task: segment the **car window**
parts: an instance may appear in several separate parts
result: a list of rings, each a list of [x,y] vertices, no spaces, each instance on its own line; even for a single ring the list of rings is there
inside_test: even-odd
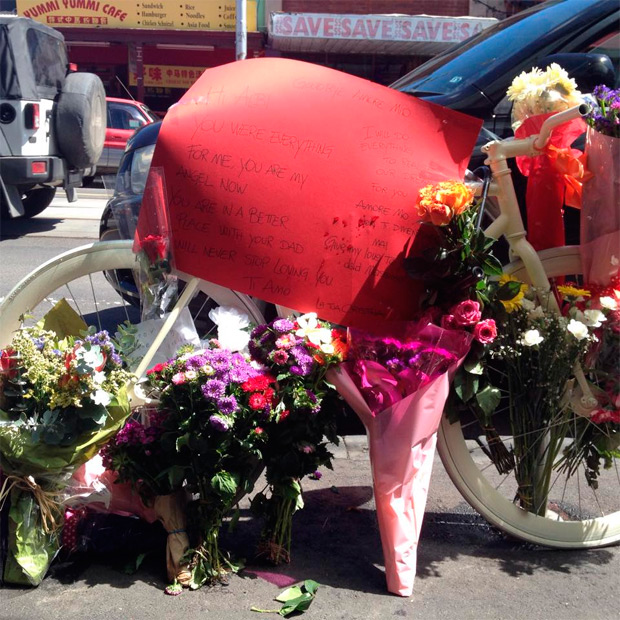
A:
[[[616,71],[616,87],[620,87],[620,33],[617,31],[607,35],[589,47],[588,52],[603,54],[607,55],[611,59]]]
[[[133,106],[115,102],[108,102],[108,127],[115,129],[130,130],[134,130],[147,124],[147,120],[137,108]]]
[[[67,69],[67,57],[64,43],[60,40],[36,29],[29,29],[26,36],[28,48],[31,60],[35,82],[38,87],[51,87],[60,91],[62,88]]]

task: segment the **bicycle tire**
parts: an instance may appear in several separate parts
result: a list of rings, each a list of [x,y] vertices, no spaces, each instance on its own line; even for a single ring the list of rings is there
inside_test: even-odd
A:
[[[440,425],[438,451],[448,475],[467,502],[489,522],[509,535],[527,542],[557,548],[589,548],[605,546],[620,542],[620,477],[616,482],[618,489],[613,488],[616,509],[600,516],[573,520],[562,520],[534,515],[518,507],[503,490],[499,492],[496,482],[491,483],[489,477],[493,475],[492,468],[480,468],[474,460],[479,457],[468,446],[460,423],[452,423],[444,416]],[[581,274],[581,262],[578,245],[541,251],[539,254],[548,277]],[[505,267],[505,272],[527,282],[526,269],[520,260]]]
[[[0,305],[0,346],[5,346],[10,343],[13,334],[22,324],[21,316],[31,312],[56,291],[80,278],[89,278],[96,274],[117,273],[121,270],[133,271],[137,268],[136,257],[132,250],[133,241],[129,240],[113,240],[84,245],[54,257],[23,278],[7,295]],[[262,312],[255,301],[244,294],[202,280],[198,289],[219,305],[233,306],[247,313],[251,321],[258,323],[265,322]],[[190,276],[176,271],[179,279],[187,281]]]

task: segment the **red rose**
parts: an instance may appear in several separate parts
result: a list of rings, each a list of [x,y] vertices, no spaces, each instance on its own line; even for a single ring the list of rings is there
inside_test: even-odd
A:
[[[459,327],[472,326],[476,324],[480,321],[481,317],[480,305],[477,301],[469,300],[465,300],[456,305],[451,311],[454,317],[454,324]]]
[[[476,340],[483,344],[488,344],[494,341],[497,335],[497,331],[495,321],[492,319],[488,319],[481,321],[475,326],[473,334]]]
[[[148,235],[143,239],[141,240],[140,247],[146,254],[150,262],[154,263],[165,258],[167,253],[167,242],[162,235]]]

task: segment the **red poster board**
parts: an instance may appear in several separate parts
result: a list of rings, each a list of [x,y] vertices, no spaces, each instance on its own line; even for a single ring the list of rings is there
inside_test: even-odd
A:
[[[416,312],[419,292],[402,269],[402,260],[418,228],[415,203],[419,187],[446,179],[462,179],[482,121],[414,98],[362,79],[317,65],[284,59],[264,58],[237,62],[207,70],[177,105],[171,108],[163,122],[151,168],[163,168],[176,268],[184,272],[298,311],[315,311],[323,318],[345,325],[366,327],[379,321],[408,319]],[[138,230],[148,231],[147,208],[143,208]]]

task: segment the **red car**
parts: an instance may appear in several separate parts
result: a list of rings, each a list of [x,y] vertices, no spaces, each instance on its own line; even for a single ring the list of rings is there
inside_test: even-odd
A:
[[[116,174],[118,170],[120,161],[127,142],[135,130],[143,126],[161,120],[144,104],[134,100],[106,97],[107,107],[107,123],[103,153],[97,163],[97,174]]]

